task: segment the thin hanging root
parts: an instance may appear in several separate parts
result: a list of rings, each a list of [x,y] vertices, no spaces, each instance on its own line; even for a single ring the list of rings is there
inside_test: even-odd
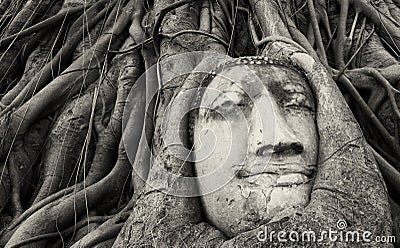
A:
[[[346,71],[349,66],[365,45],[370,38],[371,38],[374,33],[375,29],[375,28],[374,24],[370,33],[363,42],[360,47],[358,47],[354,54],[352,56],[347,63],[341,70],[338,75],[339,78],[345,71]]]
[[[356,9],[356,14],[354,18],[353,22],[349,36],[349,39],[352,40],[353,40],[354,35],[356,27],[357,22],[359,17],[360,11]]]
[[[0,5],[0,14],[1,16],[5,15],[5,14],[9,7],[11,2],[11,0],[5,0],[1,2]]]
[[[333,38],[337,32],[337,25],[333,31],[332,35],[329,40],[327,44],[325,49],[325,53],[326,53],[332,44],[333,40]]]
[[[0,19],[0,35],[4,35],[4,31],[10,23],[10,21],[14,19],[16,15],[24,3],[25,2],[20,0],[18,1],[13,1],[13,3],[12,5],[8,4],[12,1],[8,0],[4,0],[6,1],[2,1],[0,5],[0,11],[4,11]]]
[[[355,47],[359,47],[359,45],[363,36],[363,34],[365,30],[366,26],[366,22],[367,18],[364,16],[362,20],[361,28],[360,28],[358,37],[356,43]],[[351,58],[352,62],[351,64],[354,69],[356,66],[356,59]],[[362,47],[354,53],[357,54],[362,50],[360,49],[366,44],[366,42],[365,40],[360,47]],[[373,33],[372,32],[367,36],[370,37],[372,37]],[[375,25],[373,25],[373,29],[375,32]],[[367,39],[368,40],[370,38],[367,38]]]
[[[400,94],[400,91],[394,88],[386,78],[382,76],[382,74],[375,69],[373,68],[372,68],[368,70],[370,75],[376,79],[385,89],[391,103],[392,108],[398,120],[400,120],[400,112],[396,102],[395,95],[396,94]]]
[[[397,158],[400,158],[400,146],[396,140],[390,134],[376,116],[373,112],[365,102],[361,96],[357,91],[349,79],[344,75],[343,74],[340,78],[336,77],[335,76],[335,81],[338,81],[344,85],[347,90],[360,107],[363,112],[368,120],[372,122],[372,123],[376,128],[377,131],[381,136],[386,143],[390,146],[392,151],[393,151]]]
[[[153,38],[152,37],[145,40],[141,43],[137,44],[130,48],[125,50],[120,51],[118,50],[110,50],[109,53],[112,54],[124,54],[133,52],[143,48],[147,45],[151,44],[153,40]]]
[[[347,59],[347,57],[350,53],[353,43],[354,34],[356,27],[360,12],[357,8],[356,10],[356,14],[354,18],[353,23],[351,28],[350,33],[348,37],[346,37],[345,48],[344,53],[346,57]],[[346,63],[349,64],[349,62]]]
[[[194,34],[203,35],[212,39],[219,42],[227,48],[229,48],[229,44],[222,39],[218,36],[213,34],[198,30],[183,30],[173,34],[158,34],[162,37],[164,37],[170,39],[171,41],[181,35],[186,34]]]
[[[63,20],[71,16],[81,12],[85,9],[84,8],[90,7],[90,5],[86,6],[82,6],[71,8],[68,9],[61,12],[56,15],[51,17],[32,26],[8,37],[0,40],[0,48],[2,48],[17,40],[25,37],[33,33],[43,30],[43,28],[49,28],[53,27],[57,25]]]
[[[346,27],[348,16],[349,4],[349,0],[340,0],[340,11],[338,27],[338,31],[334,55],[335,61],[339,69],[342,69],[345,65],[344,56],[346,37],[347,37],[346,32]]]
[[[369,19],[376,27],[380,33],[383,40],[398,54],[400,50],[400,38],[399,40],[400,34],[399,27],[400,25],[391,18],[387,17],[388,16],[382,14],[376,6],[374,7],[370,2],[363,0],[352,0],[352,3],[355,9],[359,9],[361,13]]]
[[[327,59],[322,39],[317,18],[317,15],[314,6],[314,0],[307,0],[308,7],[311,19],[311,21],[314,33],[314,37],[316,42],[317,48],[317,52],[318,52],[320,56],[320,60],[324,65],[326,68],[330,68]]]
[[[28,27],[33,23],[40,17],[44,15],[53,4],[53,1],[47,0],[43,0],[41,1],[27,1],[22,8],[16,15],[12,22],[9,25],[6,32],[6,35],[9,35],[14,34],[20,32],[23,28]]]

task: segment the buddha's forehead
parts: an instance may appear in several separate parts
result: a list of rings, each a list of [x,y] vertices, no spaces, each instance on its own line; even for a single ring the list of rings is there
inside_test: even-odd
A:
[[[235,66],[226,68],[213,79],[207,87],[223,92],[232,91],[243,91],[251,97],[254,97],[264,90],[277,93],[283,90],[288,91],[303,91],[308,94],[311,94],[308,84],[302,75],[297,71],[284,66],[274,65],[257,65],[251,66]]]

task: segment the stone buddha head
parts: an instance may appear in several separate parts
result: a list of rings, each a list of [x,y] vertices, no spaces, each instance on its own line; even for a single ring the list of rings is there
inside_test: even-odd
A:
[[[233,177],[216,190],[201,196],[204,212],[209,222],[225,233],[230,238],[242,232],[250,230],[300,208],[304,208],[309,202],[317,168],[318,150],[318,131],[315,118],[315,104],[314,97],[307,80],[301,71],[290,65],[260,57],[239,58],[233,63],[223,66],[211,77],[205,80],[205,87],[198,100],[200,106],[193,123],[193,144],[196,151],[194,168],[197,178],[222,170]],[[210,183],[199,181],[198,185],[200,192],[209,192]],[[213,148],[209,154],[201,154],[201,147]],[[242,67],[246,66],[247,72],[243,72]],[[219,180],[217,175],[214,180]]]

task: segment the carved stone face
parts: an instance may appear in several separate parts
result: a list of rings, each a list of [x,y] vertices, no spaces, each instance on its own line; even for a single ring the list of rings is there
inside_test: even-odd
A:
[[[209,221],[231,238],[242,232],[253,229],[276,218],[282,217],[296,209],[305,207],[309,202],[316,169],[318,148],[318,136],[315,119],[315,106],[312,93],[306,81],[297,71],[278,65],[258,65],[250,67],[263,83],[256,85],[253,79],[242,77],[237,83],[219,76],[212,80],[202,98],[201,106],[208,106],[201,109],[194,125],[194,145],[197,152],[203,147],[213,147],[213,151],[207,155],[196,153],[195,171],[198,177],[214,173],[220,166],[225,166],[224,171],[232,172],[233,178],[219,189],[201,197],[204,211]],[[206,182],[199,182],[200,191],[205,192],[208,186]],[[235,74],[235,66],[224,70],[226,75]],[[217,181],[218,175],[214,175]]]

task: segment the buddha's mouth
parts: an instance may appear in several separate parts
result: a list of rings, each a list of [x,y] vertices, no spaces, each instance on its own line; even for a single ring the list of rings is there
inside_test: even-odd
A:
[[[242,169],[237,172],[236,176],[241,179],[244,179],[250,182],[254,182],[260,180],[265,181],[265,179],[273,181],[273,185],[276,187],[292,187],[298,185],[311,183],[315,176],[316,170],[316,166],[306,166],[298,164],[270,164],[262,168],[258,167],[254,167],[250,170],[246,169]]]

